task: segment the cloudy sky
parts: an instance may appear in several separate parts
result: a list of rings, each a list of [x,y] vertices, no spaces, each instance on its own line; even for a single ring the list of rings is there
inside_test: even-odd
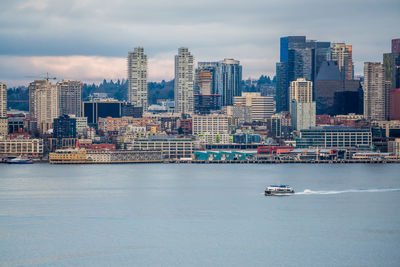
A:
[[[48,72],[60,79],[64,78],[80,80],[87,82],[96,82],[106,79],[126,78],[126,58],[128,51],[137,46],[143,46],[149,58],[149,80],[154,81],[173,79],[173,57],[177,52],[177,48],[183,46],[189,47],[197,61],[218,60],[225,58],[234,58],[240,60],[243,66],[244,78],[250,77],[255,78],[262,74],[274,75],[276,62],[279,58],[279,37],[290,35],[306,35],[308,39],[345,42],[353,45],[353,57],[356,73],[362,73],[362,65],[364,61],[381,61],[382,53],[389,52],[391,39],[400,37],[400,0],[336,0],[332,1],[314,0],[180,0],[0,0],[0,81],[6,82],[8,86],[23,85],[30,81],[24,76],[41,75]]]

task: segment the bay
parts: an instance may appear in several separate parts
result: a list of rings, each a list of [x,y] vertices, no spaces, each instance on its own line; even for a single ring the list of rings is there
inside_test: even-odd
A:
[[[216,165],[172,164],[90,165],[60,165],[39,164],[15,166],[0,164],[0,266],[256,266],[398,266],[400,259],[400,165],[392,164],[220,164]],[[288,184],[294,187],[296,194],[288,197],[267,197],[262,193],[268,184]]]

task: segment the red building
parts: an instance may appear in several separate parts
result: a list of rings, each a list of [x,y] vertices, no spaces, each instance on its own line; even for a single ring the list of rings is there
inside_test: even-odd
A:
[[[258,150],[257,153],[260,154],[282,154],[289,153],[292,149],[293,151],[294,147],[288,146],[259,146],[257,150]]]
[[[400,39],[392,39],[392,53],[400,53]]]
[[[400,120],[400,88],[395,89],[391,90],[390,95],[390,102],[389,100],[390,106],[390,120]]]
[[[192,119],[186,118],[188,119],[180,119],[178,122],[178,128],[181,128],[183,134],[188,135],[188,134],[192,134]]]

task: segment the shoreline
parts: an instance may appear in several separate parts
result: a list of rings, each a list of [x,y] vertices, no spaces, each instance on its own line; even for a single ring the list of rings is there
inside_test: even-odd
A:
[[[173,160],[155,161],[146,161],[124,162],[97,162],[77,161],[53,162],[47,161],[49,160],[34,161],[34,164],[41,164],[64,165],[87,165],[110,164],[396,164],[400,163],[400,159],[388,159],[376,160],[362,159],[353,160],[355,159],[341,160],[219,160],[208,161],[198,160],[177,160]],[[20,164],[11,164],[14,165],[22,165]]]

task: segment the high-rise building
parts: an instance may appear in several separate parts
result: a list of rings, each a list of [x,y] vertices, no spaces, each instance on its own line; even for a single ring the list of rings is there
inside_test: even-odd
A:
[[[393,115],[392,113],[394,106],[390,101],[392,100],[392,90],[400,88],[400,39],[393,39],[392,44],[391,53],[383,53],[384,78],[385,94],[386,94],[385,103],[385,109],[386,107],[385,113],[387,119],[392,117]]]
[[[294,128],[297,132],[298,131],[305,129],[309,129],[311,127],[315,127],[316,123],[316,103],[314,102],[299,102],[296,100],[294,98],[291,102],[291,115],[293,130]]]
[[[212,79],[211,90],[211,94],[217,94],[217,80],[216,76],[218,67],[218,62],[198,62],[198,66],[196,70],[194,92],[196,94],[200,94],[200,90],[199,85],[197,80],[198,76],[198,73],[201,71],[208,71],[212,73]]]
[[[147,111],[148,105],[148,95],[147,72],[147,55],[144,54],[144,47],[136,47],[133,52],[128,52],[128,102],[137,107],[142,107],[143,111]]]
[[[29,111],[31,118],[36,118],[39,130],[42,134],[44,133],[53,127],[53,120],[58,117],[59,113],[59,106],[58,108],[59,100],[57,86],[53,84],[47,80],[36,80],[29,84]]]
[[[359,80],[343,80],[339,70],[337,61],[325,61],[322,65],[315,81],[314,90],[314,98],[316,102],[317,114],[320,115],[324,114],[333,115],[353,113],[362,114],[362,91]]]
[[[315,80],[318,74],[323,63],[329,60],[331,52],[331,44],[330,42],[326,42],[308,41],[309,46],[312,48],[313,54],[313,65],[311,81],[312,81],[315,86]]]
[[[178,55],[175,56],[175,73],[174,88],[175,108],[175,112],[180,113],[185,113],[192,114],[194,111],[194,77],[193,72],[194,60],[193,55],[189,52],[188,48],[182,47],[178,49]]]
[[[299,78],[305,78],[306,80],[314,82],[315,79],[323,62],[329,60],[330,50],[330,42],[320,42],[312,40],[306,40],[306,36],[288,36],[280,38],[280,61],[276,66],[277,84],[276,91],[277,111],[288,111],[290,102],[289,95],[289,90],[290,82],[294,81]]]
[[[290,109],[290,113],[291,115],[293,128],[298,131],[303,129],[307,129],[315,126],[316,116],[316,104],[313,100],[313,83],[303,78],[299,78],[295,81],[292,81],[290,87],[290,93],[289,97],[291,102]]]
[[[6,84],[0,82],[0,117],[2,118],[7,117],[7,89]]]
[[[392,89],[400,88],[400,38],[396,39],[393,39],[392,42],[392,67],[392,73],[393,71],[392,78]]]
[[[57,83],[57,89],[59,93],[59,115],[70,115],[81,116],[81,93],[82,83],[79,81],[74,81],[64,80]]]
[[[390,91],[390,120],[400,120],[400,88],[398,88]]]
[[[213,73],[208,70],[196,70],[196,90],[197,92],[194,96],[194,106],[196,113],[205,114],[209,114],[213,110],[219,109],[218,101],[219,95],[217,94],[213,94]]]
[[[233,105],[233,98],[236,96],[240,96],[242,91],[242,85],[241,87],[242,77],[242,67],[238,60],[230,59],[224,59],[218,63],[217,73],[216,76],[217,82],[217,86],[216,93],[221,95],[221,105],[224,106]]]
[[[287,84],[288,84],[287,67],[287,63],[285,62],[280,62],[276,63],[276,97],[275,95],[277,112],[286,111],[290,110],[289,109],[288,105],[289,101],[289,94]]]
[[[269,96],[261,96],[261,93],[251,92],[242,92],[242,96],[238,96],[234,97],[234,106],[246,106],[251,107],[251,117],[252,121],[266,121],[270,117],[276,112],[276,105],[273,97]]]
[[[385,114],[386,110],[385,103],[386,97],[384,77],[384,71],[383,64],[376,62],[364,62],[364,82],[363,86],[364,94],[364,116],[366,119],[379,121],[381,120],[385,120]]]
[[[343,81],[344,80],[353,80],[354,78],[354,68],[352,58],[352,45],[347,45],[344,43],[332,43],[331,50],[331,60],[333,61],[337,61],[338,63],[339,71],[341,72]]]
[[[7,108],[7,88],[5,84],[4,83],[0,83],[0,136],[4,136],[8,134],[8,127]]]
[[[299,78],[295,81],[292,81],[290,85],[289,93],[290,101],[295,100],[299,103],[312,102],[313,99],[312,94],[312,89],[313,85],[311,81],[305,81],[307,80],[303,78]]]
[[[54,125],[53,134],[54,138],[76,138],[77,134],[77,124],[76,119],[75,117],[71,117],[67,115],[62,115],[57,118],[54,119]]]

